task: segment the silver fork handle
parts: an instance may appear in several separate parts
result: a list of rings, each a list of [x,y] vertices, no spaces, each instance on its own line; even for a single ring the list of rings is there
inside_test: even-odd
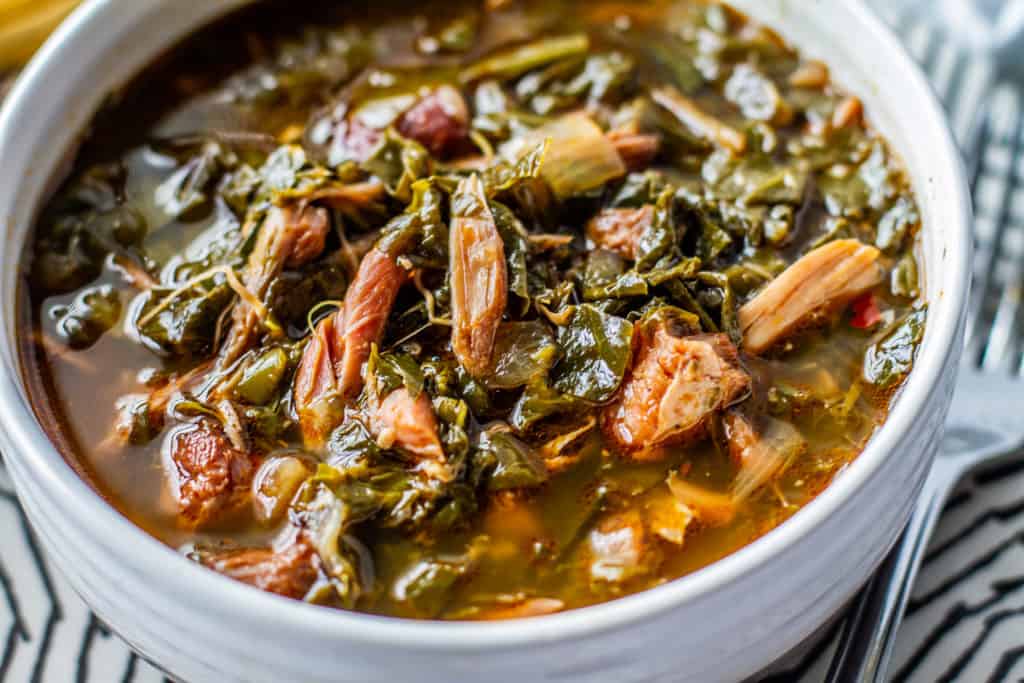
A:
[[[923,560],[929,539],[956,480],[949,469],[935,467],[931,471],[902,538],[857,602],[856,611],[848,618],[839,638],[839,645],[826,678],[827,683],[883,683],[897,630],[911,593],[914,580]]]
[[[952,490],[964,475],[980,464],[993,463],[1001,456],[1013,455],[1021,446],[1024,430],[1020,425],[1020,381],[963,371],[959,379],[939,455],[930,470],[902,539],[859,598],[839,637],[839,644],[826,677],[826,683],[884,683],[896,634],[931,535]]]

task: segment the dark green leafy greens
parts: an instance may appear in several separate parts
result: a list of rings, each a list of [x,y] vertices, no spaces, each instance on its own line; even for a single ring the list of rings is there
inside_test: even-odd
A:
[[[493,491],[535,487],[545,482],[548,476],[544,462],[533,448],[510,433],[497,430],[485,433],[481,437],[474,463],[478,471],[474,479],[485,480],[487,489]]]
[[[553,388],[561,392],[583,400],[598,403],[609,400],[619,387],[628,366],[633,329],[632,324],[623,318],[604,313],[593,305],[586,304],[578,306],[569,324],[559,330],[559,343],[564,355],[553,370]]]
[[[102,334],[114,327],[119,321],[122,309],[119,293],[109,286],[87,288],[78,294],[70,306],[54,309],[51,313],[57,316],[56,329],[61,338],[73,349],[87,348],[96,342]]]
[[[98,145],[40,216],[28,277],[44,356],[54,365],[71,424],[85,423],[84,401],[65,378],[95,377],[125,352],[117,373],[117,423],[98,449],[125,447],[124,457],[89,463],[117,500],[146,498],[118,488],[129,479],[148,495],[147,524],[175,523],[167,537],[245,543],[261,538],[263,565],[225,572],[273,591],[333,606],[423,618],[504,618],[590,604],[673,577],[678,552],[716,558],[737,547],[734,518],[768,527],[806,502],[862,445],[883,416],[887,398],[912,367],[926,318],[914,248],[923,219],[897,161],[865,121],[859,102],[829,83],[827,68],[791,52],[776,35],[720,5],[639,3],[463,3],[459,0],[413,21],[382,5],[337,29],[345,8],[319,8],[314,27],[272,39],[258,27],[215,54],[251,55],[254,63],[231,74],[174,74],[166,91],[190,93],[172,114],[139,117],[147,136],[127,153]],[[826,273],[794,283],[778,307],[795,299],[813,308],[768,348],[756,348],[750,330],[753,306],[802,256],[841,240],[854,240],[878,257],[868,285],[833,301],[813,285],[836,287]],[[204,547],[201,560],[246,558],[245,549]],[[138,369],[131,343],[152,351],[152,368]],[[622,433],[648,426],[652,443],[627,443]],[[799,457],[778,438],[798,434],[809,446]],[[636,579],[627,585],[593,568],[602,563]],[[178,451],[176,433],[199,431],[203,439]],[[151,486],[157,462],[174,485]],[[758,501],[736,518],[737,498]],[[102,139],[135,139],[118,128]],[[198,506],[210,514],[199,522],[188,515]]]
[[[923,336],[926,311],[925,307],[919,307],[910,313],[880,340],[869,347],[865,354],[863,372],[865,380],[882,389],[889,389],[902,379],[911,369],[916,349]]]

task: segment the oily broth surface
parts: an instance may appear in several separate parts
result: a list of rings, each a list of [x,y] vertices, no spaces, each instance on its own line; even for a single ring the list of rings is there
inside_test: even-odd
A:
[[[625,464],[605,450],[595,432],[587,439],[582,465],[557,476],[510,510],[499,501],[487,502],[470,528],[438,539],[433,550],[457,554],[482,531],[493,539],[473,575],[460,583],[444,617],[460,618],[460,609],[488,598],[521,594],[557,597],[569,608],[596,603],[693,572],[743,547],[787,519],[822,490],[853,459],[885,416],[887,398],[853,388],[860,384],[861,360],[872,336],[837,320],[797,336],[789,352],[753,362],[752,368],[762,379],[783,377],[788,384],[847,400],[848,421],[834,420],[821,411],[796,416],[794,422],[809,443],[807,452],[778,478],[770,492],[756,497],[730,524],[689,534],[682,548],[662,543],[665,561],[658,573],[615,586],[591,582],[579,557],[581,539],[573,537],[603,486],[615,500],[653,487],[686,462],[689,480],[714,491],[726,492],[737,468],[712,440],[673,449],[663,462],[647,465]],[[424,11],[419,3],[399,3],[371,10],[368,19],[347,20],[341,3],[316,3],[298,10],[278,3],[242,14],[199,35],[146,72],[100,116],[76,168],[103,161],[122,161],[127,172],[126,202],[143,215],[150,229],[144,247],[161,264],[218,220],[214,211],[184,220],[171,220],[153,203],[154,189],[169,173],[167,162],[146,141],[180,134],[211,132],[234,126],[277,135],[308,120],[312,104],[238,107],[218,94],[225,80],[259,55],[279,26],[301,26],[319,22],[387,22],[395,27],[387,34],[397,47],[411,45],[408,15]],[[25,287],[22,303],[24,326],[22,357],[38,412],[49,430],[103,496],[132,521],[173,548],[228,539],[244,546],[266,543],[275,533],[237,515],[199,533],[181,529],[164,479],[160,438],[144,446],[121,447],[111,436],[118,398],[141,390],[140,377],[150,370],[182,370],[161,360],[130,338],[120,324],[87,349],[72,352],[57,343],[52,307],[70,303],[75,293],[54,296]],[[574,31],[628,13],[640,21],[667,11],[689,11],[693,4],[664,1],[643,4],[564,2],[527,4],[537,30]],[[379,532],[372,550],[377,580],[389,586],[422,550],[398,532]],[[382,591],[376,600],[359,606],[368,611],[405,617],[404,606]],[[99,280],[119,290],[125,311],[134,291],[108,268]],[[707,93],[696,99],[710,111],[727,113],[726,103],[717,94]],[[395,48],[395,65],[417,58],[414,50]],[[458,13],[461,3],[434,3],[431,11]],[[882,288],[876,294],[892,305],[906,307]],[[508,35],[494,35],[493,44],[509,40]],[[477,50],[486,52],[486,34]],[[799,254],[783,254],[791,263]]]

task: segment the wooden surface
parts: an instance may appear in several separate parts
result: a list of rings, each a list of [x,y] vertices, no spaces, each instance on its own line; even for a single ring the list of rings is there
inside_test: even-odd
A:
[[[27,59],[32,53],[46,38],[56,25],[74,9],[80,0],[0,0],[0,69],[9,68]]]

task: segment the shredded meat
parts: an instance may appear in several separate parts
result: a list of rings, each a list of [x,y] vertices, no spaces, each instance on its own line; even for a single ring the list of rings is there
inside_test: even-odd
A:
[[[612,130],[605,136],[611,141],[626,167],[630,171],[639,171],[647,168],[658,154],[661,141],[659,135],[636,133],[624,130]]]
[[[446,457],[438,435],[438,426],[435,414],[428,395],[422,392],[415,399],[405,387],[390,392],[371,414],[371,426],[379,444],[386,448],[394,447],[417,460],[418,468],[436,478],[447,480],[452,478],[446,466]]]
[[[234,448],[218,426],[207,419],[196,424],[188,425],[171,433],[164,445],[164,467],[173,497],[177,503],[180,521],[188,528],[199,528],[216,521],[219,516],[237,509],[248,502],[252,477],[256,466],[256,458],[252,455]]]
[[[396,125],[396,129],[404,136],[418,141],[435,156],[443,158],[452,156],[465,149],[469,131],[469,112],[463,96],[452,86],[442,85],[424,97],[401,116]]]
[[[772,480],[788,467],[797,456],[805,450],[806,443],[797,429],[789,423],[766,415],[748,416],[741,413],[739,409],[732,409],[726,413],[724,420],[726,437],[729,443],[730,457],[739,469],[733,485],[733,495],[737,501],[741,501]]]
[[[200,554],[199,560],[202,564],[224,575],[262,590],[284,596],[299,599],[305,596],[317,579],[316,554],[312,545],[302,533],[296,533],[278,548],[253,548]]]
[[[743,334],[744,349],[755,354],[766,350],[817,314],[837,309],[882,281],[885,271],[879,260],[881,254],[876,248],[851,239],[830,242],[808,253],[788,268],[739,310],[738,318]]]
[[[349,287],[343,307],[320,322],[304,352],[294,381],[294,400],[306,446],[315,449],[321,445],[334,427],[341,422],[343,405],[358,395],[363,385],[362,368],[369,355],[372,344],[380,342],[389,315],[400,288],[407,278],[407,274],[391,256],[374,247],[364,256],[355,279]]]
[[[614,583],[624,582],[653,570],[661,560],[659,549],[654,544],[638,510],[633,509],[611,515],[601,520],[588,536],[588,542],[591,558],[589,567],[590,575],[593,580]]]
[[[356,91],[367,84],[366,73],[352,80],[333,99],[326,107],[314,111],[304,131],[303,147],[316,158],[330,166],[338,166],[348,161],[361,162],[366,161],[374,152],[384,137],[383,131],[362,121],[360,117],[353,115],[349,103]]]
[[[588,222],[586,228],[587,236],[599,247],[613,251],[630,260],[635,260],[639,240],[652,223],[654,216],[654,206],[646,205],[638,208],[603,209]]]
[[[294,383],[293,400],[304,442],[308,448],[315,449],[322,445],[331,431],[341,419],[343,407],[338,386],[338,379],[335,373],[344,351],[342,336],[337,329],[341,315],[333,314],[320,321],[305,349],[296,373]]]
[[[264,298],[271,283],[281,272],[286,265],[292,267],[301,265],[318,256],[323,250],[329,223],[326,210],[308,205],[303,207],[288,206],[271,209],[259,230],[257,241],[248,259],[242,281],[248,291],[260,301]],[[260,316],[248,302],[241,301],[233,308],[231,326],[226,342],[219,359],[219,367],[225,368],[237,360],[248,348],[260,326]]]
[[[394,128],[401,135],[420,143],[435,157],[446,159],[472,152],[473,146],[470,142],[470,111],[462,94],[454,87],[446,84],[437,86],[422,96],[394,121]],[[380,129],[367,124],[358,115],[336,116],[330,152],[330,161],[349,159],[361,162],[365,161],[374,153],[384,136],[383,123]]]
[[[741,467],[747,461],[752,450],[757,447],[759,439],[751,421],[736,410],[731,410],[726,413],[724,421],[729,447],[730,458],[737,467]]]
[[[694,511],[688,506],[674,496],[666,486],[658,487],[648,494],[645,508],[647,521],[653,534],[663,540],[678,546],[682,546],[691,525],[695,517]]]
[[[349,117],[340,124],[336,130],[335,135],[336,144],[343,148],[344,157],[359,162],[363,162],[370,158],[383,137],[383,132],[377,129],[362,123],[358,117]]]
[[[343,315],[344,322],[338,329],[343,333],[344,351],[339,365],[336,369],[340,394],[345,401],[354,398],[362,388],[361,369],[369,355],[372,344],[380,342],[389,316],[400,288],[408,279],[408,273],[399,266],[394,258],[381,250],[375,248],[370,250],[362,260],[355,279],[351,284],[346,294],[344,307],[337,315]]]
[[[667,484],[673,497],[704,525],[715,526],[728,524],[735,518],[739,502],[734,495],[713,491],[689,482],[678,477],[676,473],[672,471],[667,480]]]
[[[680,337],[673,334],[665,324],[658,322],[640,331],[633,364],[619,398],[603,411],[603,424],[606,436],[636,460],[654,460],[661,457],[660,446],[702,438],[712,416],[744,395],[749,389],[750,377],[740,366],[736,349],[725,334],[706,334]]]
[[[473,377],[481,377],[490,370],[496,334],[507,304],[507,276],[504,246],[488,204],[481,179],[476,174],[460,182],[452,201],[452,211],[450,247],[450,264],[452,339],[453,351],[460,362]]]
[[[290,268],[299,267],[315,259],[323,252],[329,227],[327,212],[323,208],[305,207],[304,209],[291,212],[292,218],[289,229],[295,232],[294,242],[285,261],[285,265]]]
[[[330,186],[316,191],[309,195],[309,200],[328,207],[344,211],[361,209],[371,207],[386,196],[386,187],[379,180],[370,180],[364,182]]]
[[[268,213],[247,264],[243,280],[247,288],[258,297],[262,297],[271,282],[285,265],[292,267],[299,266],[319,256],[322,251],[329,223],[326,210],[307,205],[302,207],[296,206],[274,207]]]

